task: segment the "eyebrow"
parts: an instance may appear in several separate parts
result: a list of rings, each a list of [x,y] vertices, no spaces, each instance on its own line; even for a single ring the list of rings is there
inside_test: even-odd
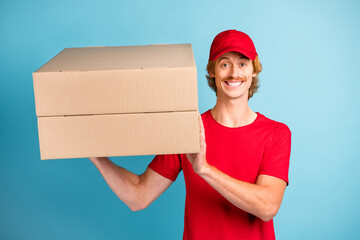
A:
[[[229,60],[229,58],[225,57],[221,57],[218,61],[220,62],[221,61],[225,59],[225,60]]]
[[[247,60],[251,60],[249,58],[243,55],[240,57],[240,60],[244,59]],[[227,57],[222,57],[217,61],[221,62],[219,61],[225,60],[229,60],[229,58]]]

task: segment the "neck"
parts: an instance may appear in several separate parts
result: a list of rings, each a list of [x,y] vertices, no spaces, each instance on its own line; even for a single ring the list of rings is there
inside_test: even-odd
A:
[[[233,128],[238,127],[244,126],[252,123],[256,119],[257,115],[256,113],[252,111],[248,105],[248,100],[243,98],[237,99],[228,99],[224,100],[218,97],[216,104],[211,111],[213,118],[219,123],[224,126]]]

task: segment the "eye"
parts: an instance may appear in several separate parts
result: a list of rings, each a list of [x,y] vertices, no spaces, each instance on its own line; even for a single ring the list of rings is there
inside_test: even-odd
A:
[[[230,66],[229,65],[228,63],[223,63],[222,66],[226,68]]]
[[[246,63],[241,63],[239,64],[241,67],[245,67],[246,65]]]

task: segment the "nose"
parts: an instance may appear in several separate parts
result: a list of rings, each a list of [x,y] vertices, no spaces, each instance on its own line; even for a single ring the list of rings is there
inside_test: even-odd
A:
[[[241,75],[241,71],[239,67],[235,65],[234,64],[231,68],[230,72],[230,76],[235,79],[239,78]]]

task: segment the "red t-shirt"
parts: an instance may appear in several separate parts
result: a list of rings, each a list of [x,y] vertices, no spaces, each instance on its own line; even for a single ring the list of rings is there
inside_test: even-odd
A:
[[[257,117],[253,123],[242,127],[234,128],[225,127],[214,120],[210,110],[202,114],[202,118],[205,130],[206,150],[206,158],[208,163],[228,175],[239,180],[255,184],[258,175],[265,174],[279,178],[288,183],[288,174],[291,140],[291,132],[285,124],[268,119],[263,115],[257,112]],[[214,239],[233,240],[231,239],[262,240],[275,239],[273,221],[265,222],[259,218],[238,208],[231,203],[194,172],[192,167],[185,154],[175,154],[173,155],[157,155],[149,165],[151,169],[170,180],[175,181],[180,171],[183,171],[186,187],[185,218],[183,239],[187,240]]]

